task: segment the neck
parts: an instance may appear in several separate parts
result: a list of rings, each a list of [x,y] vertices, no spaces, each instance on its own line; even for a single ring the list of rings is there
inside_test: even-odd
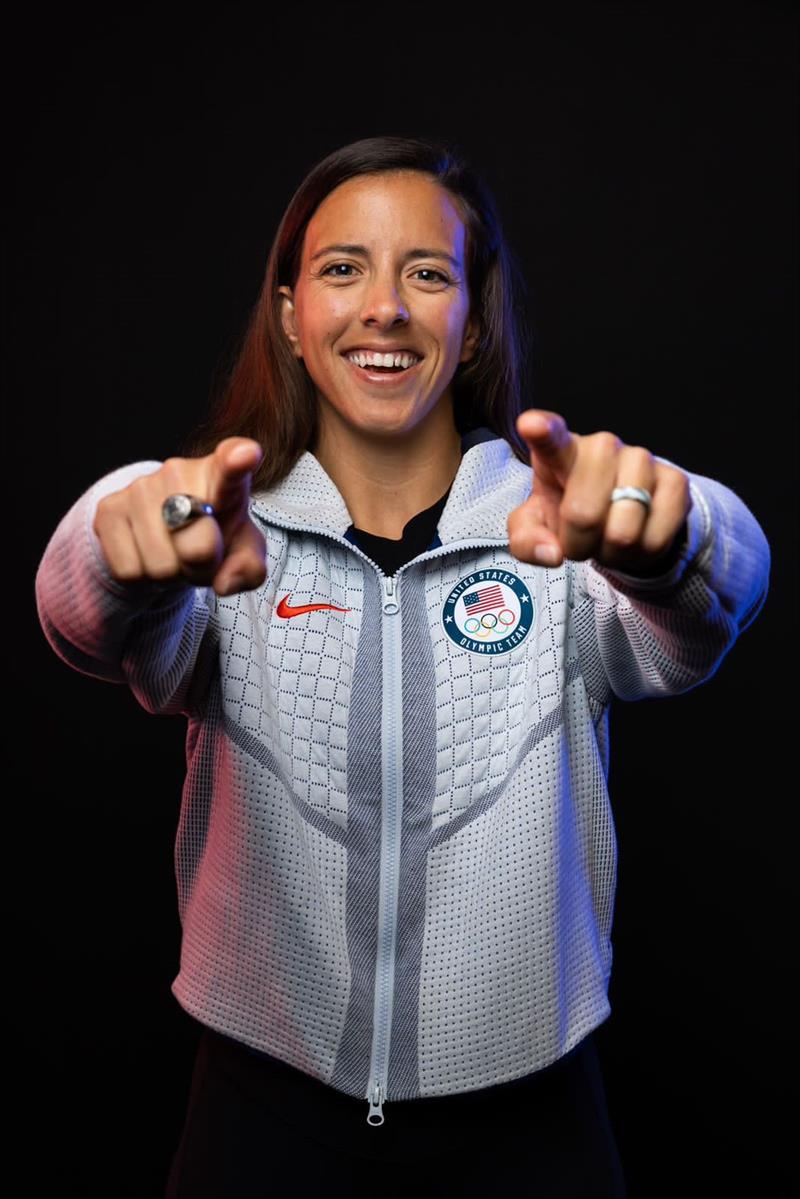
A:
[[[349,426],[323,399],[320,403],[320,418],[317,442],[312,452],[341,493],[355,526],[373,535],[400,540],[405,525],[413,516],[434,504],[451,486],[461,462],[461,438],[454,422],[451,402],[441,401],[418,426],[402,434],[378,435]]]

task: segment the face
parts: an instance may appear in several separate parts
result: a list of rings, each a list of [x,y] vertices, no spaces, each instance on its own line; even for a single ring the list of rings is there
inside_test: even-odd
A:
[[[294,289],[281,285],[283,328],[297,357],[302,359],[318,391],[320,422],[330,420],[363,433],[394,435],[413,430],[440,404],[451,403],[450,383],[458,364],[474,356],[480,329],[470,317],[465,262],[465,227],[449,194],[431,177],[415,171],[353,178],[336,188],[320,205],[306,228],[299,275]],[[346,354],[365,349],[414,352],[416,364],[408,369],[382,372],[352,363]]]

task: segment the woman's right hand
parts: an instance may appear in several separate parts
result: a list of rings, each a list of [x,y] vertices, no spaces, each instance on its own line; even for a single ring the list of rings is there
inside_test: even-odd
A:
[[[258,442],[248,437],[229,437],[221,440],[212,454],[201,458],[168,458],[157,471],[139,477],[123,489],[105,496],[97,505],[93,526],[112,576],[123,583],[146,579],[212,586],[219,596],[258,587],[266,579],[266,544],[264,536],[249,517],[251,474],[261,463],[264,451]],[[173,493],[187,493],[213,504],[216,516],[198,516],[182,529],[170,531],[162,516],[162,503]]]

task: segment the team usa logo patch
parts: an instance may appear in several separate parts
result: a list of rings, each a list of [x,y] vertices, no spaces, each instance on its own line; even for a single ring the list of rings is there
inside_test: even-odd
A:
[[[508,652],[521,643],[529,633],[536,617],[534,601],[527,587],[517,575],[501,569],[485,569],[465,576],[452,588],[443,606],[442,623],[449,637],[460,647],[476,653],[490,655]]]

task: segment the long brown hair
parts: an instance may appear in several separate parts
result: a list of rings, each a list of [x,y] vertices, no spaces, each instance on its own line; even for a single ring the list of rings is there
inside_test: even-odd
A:
[[[398,136],[364,138],[335,150],[311,169],[292,196],[273,241],[260,294],[246,326],[229,356],[233,367],[222,371],[212,389],[208,417],[184,441],[180,453],[188,457],[209,455],[223,438],[233,436],[253,437],[265,450],[264,459],[251,481],[251,491],[269,488],[282,480],[304,452],[315,443],[318,418],[316,388],[304,364],[292,352],[281,323],[279,285],[297,286],[305,229],[322,200],[339,185],[359,175],[408,170],[425,172],[435,178],[454,200],[466,228],[465,248],[472,313],[480,320],[481,340],[471,360],[459,363],[452,380],[455,425],[460,433],[483,424],[508,442],[521,462],[530,463],[529,452],[514,423],[528,400],[525,381],[530,333],[521,315],[527,290],[520,269],[505,240],[495,202],[488,188],[452,145]]]

